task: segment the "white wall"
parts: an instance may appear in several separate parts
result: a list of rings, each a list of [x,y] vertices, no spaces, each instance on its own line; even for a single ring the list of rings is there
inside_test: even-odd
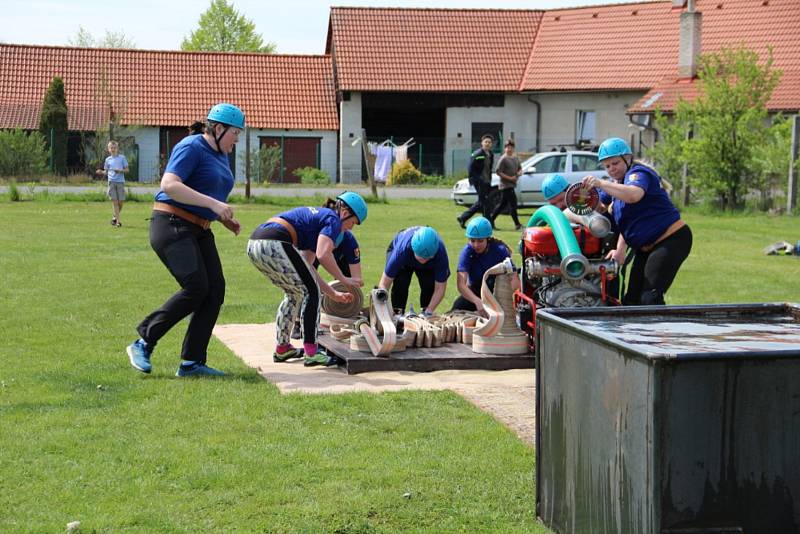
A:
[[[363,150],[360,142],[352,147],[352,143],[360,137],[362,132],[362,114],[361,93],[352,92],[349,101],[341,101],[340,106],[340,133],[339,137],[340,165],[340,183],[361,183],[361,168],[363,156]]]
[[[534,152],[537,146],[536,131],[537,106],[532,101],[540,102],[541,110],[540,135],[538,146],[540,152],[575,144],[577,140],[577,114],[579,110],[594,111],[596,115],[596,129],[594,143],[598,144],[607,137],[618,136],[629,141],[633,133],[638,144],[639,129],[629,127],[629,121],[626,114],[627,108],[643,96],[644,92],[618,92],[614,93],[557,93],[522,95],[505,95],[505,107],[479,107],[447,108],[445,154],[445,174],[452,174],[464,169],[468,163],[471,139],[471,125],[475,122],[502,122],[505,136],[514,136],[518,152]],[[645,134],[644,141],[648,142],[649,137]]]
[[[251,151],[259,148],[259,137],[263,136],[312,137],[321,138],[320,153],[320,168],[329,174],[335,184],[337,175],[337,132],[324,130],[252,129],[250,131]],[[138,181],[146,183],[156,182],[160,180],[159,169],[159,127],[138,127],[130,130],[121,130],[118,135],[123,136],[133,136],[139,147],[139,172]],[[244,160],[242,156],[245,151],[245,137],[241,136],[237,148],[235,178],[237,182],[244,182],[246,178]]]
[[[133,136],[139,148],[138,177],[130,177],[131,180],[138,180],[139,182],[150,183],[160,181],[159,170],[159,128],[155,127],[137,127],[129,129],[120,129],[117,134],[120,137]],[[126,157],[131,156],[126,153]]]
[[[629,120],[626,114],[627,109],[644,95],[643,92],[576,93],[555,93],[530,95],[531,99],[538,101],[541,105],[542,110],[540,150],[545,151],[564,145],[571,145],[576,142],[577,114],[578,110],[596,111],[596,134],[593,144],[598,144],[608,137],[620,137],[629,141],[631,133],[635,133],[638,139],[638,128],[628,128]]]
[[[471,150],[471,141],[472,123],[479,122],[503,122],[503,131],[506,136],[514,136],[518,151],[529,151],[535,144],[536,105],[529,102],[525,95],[506,95],[504,107],[456,107],[448,108],[446,112],[445,153],[445,174],[452,174],[466,168]]]

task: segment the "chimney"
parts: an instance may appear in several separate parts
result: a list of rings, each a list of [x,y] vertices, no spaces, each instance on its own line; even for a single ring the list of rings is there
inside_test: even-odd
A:
[[[688,0],[687,12],[680,13],[680,34],[678,66],[678,74],[679,78],[693,78],[697,72],[697,60],[700,53],[701,41],[701,33],[702,13],[695,11],[695,0]]]

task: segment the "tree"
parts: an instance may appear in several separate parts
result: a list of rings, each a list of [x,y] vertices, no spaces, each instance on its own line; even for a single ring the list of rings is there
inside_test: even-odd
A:
[[[675,118],[663,114],[658,108],[654,115],[654,124],[660,135],[660,141],[647,150],[647,156],[653,161],[661,176],[667,179],[673,186],[673,197],[679,196],[683,185],[684,149],[684,141],[689,127],[683,120],[685,114],[680,114]],[[685,105],[684,101],[678,105]]]
[[[767,210],[774,207],[771,193],[775,191],[786,192],[787,185],[786,181],[791,163],[791,146],[792,122],[779,114],[774,119],[771,127],[767,130],[765,141],[761,148],[754,157],[755,170],[755,178],[751,185],[753,189],[760,194],[759,202],[761,210]]]
[[[79,29],[74,38],[70,38],[67,43],[71,46],[90,48],[106,48],[129,49],[136,48],[135,42],[127,37],[121,30],[120,32],[106,30],[105,36],[101,39],[97,39],[87,30],[83,27],[79,25]]]
[[[781,71],[774,70],[771,48],[765,61],[760,65],[757,53],[742,46],[735,49],[723,49],[718,53],[701,55],[699,79],[699,96],[690,104],[679,105],[676,112],[676,122],[691,124],[695,135],[692,139],[683,143],[683,154],[692,174],[692,185],[701,192],[714,196],[723,210],[741,208],[746,191],[760,185],[756,182],[757,166],[753,160],[768,136],[767,103],[780,79]]]
[[[271,53],[275,52],[275,46],[272,42],[264,44],[262,37],[255,32],[255,25],[234,9],[233,5],[224,0],[212,0],[209,8],[201,15],[198,29],[190,33],[188,37],[182,40],[181,49],[187,51],[225,51]]]
[[[67,139],[68,135],[67,108],[63,80],[59,77],[54,77],[51,82],[45,94],[40,116],[39,129],[44,137],[51,152],[52,163],[51,170],[60,175],[66,175],[67,169]]]

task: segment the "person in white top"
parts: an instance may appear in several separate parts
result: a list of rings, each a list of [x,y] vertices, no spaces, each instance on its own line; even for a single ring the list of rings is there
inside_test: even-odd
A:
[[[119,153],[119,146],[117,141],[111,140],[107,146],[108,151],[110,155],[105,160],[103,169],[97,169],[96,174],[107,177],[108,181],[108,196],[112,200],[113,210],[113,216],[111,220],[111,225],[117,227],[122,226],[120,215],[125,197],[125,175],[129,170],[128,162],[125,156]]]

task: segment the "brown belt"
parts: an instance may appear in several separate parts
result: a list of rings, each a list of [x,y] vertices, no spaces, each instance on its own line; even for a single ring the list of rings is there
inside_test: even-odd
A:
[[[284,227],[288,232],[294,246],[297,246],[298,242],[297,235],[295,228],[287,221],[279,217],[271,217],[267,222],[271,223],[275,223],[280,225]]]
[[[655,246],[669,237],[680,229],[685,226],[685,222],[680,219],[672,224],[656,241],[650,244],[641,247],[641,250],[645,252],[650,252]]]
[[[209,229],[212,221],[203,218],[179,207],[167,203],[159,202],[155,202],[153,208],[154,211],[159,211],[169,213],[200,227],[206,230]]]

